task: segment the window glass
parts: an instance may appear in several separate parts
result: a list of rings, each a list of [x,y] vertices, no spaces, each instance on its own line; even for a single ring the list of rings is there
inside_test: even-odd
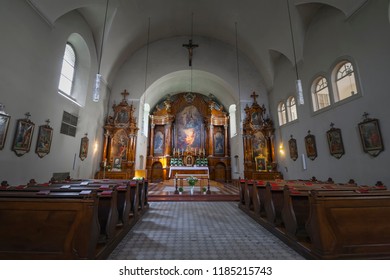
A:
[[[288,98],[287,103],[288,117],[288,121],[292,121],[297,119],[297,112],[296,101],[295,97],[292,96]]]
[[[75,69],[76,59],[75,51],[74,50],[72,46],[68,43],[67,42],[64,54],[59,85],[59,90],[60,92],[71,96]]]
[[[353,95],[357,94],[357,91],[355,75],[353,67],[351,63],[349,62],[343,62],[339,67],[337,72],[336,75],[336,84],[337,90],[335,98],[336,101],[340,101],[349,97]]]
[[[280,102],[278,106],[278,110],[279,124],[280,125],[286,124],[287,121],[286,116],[286,106],[284,102]]]
[[[321,77],[315,80],[312,94],[313,106],[314,111],[315,111],[319,110],[328,106],[330,106],[330,101],[328,84],[326,79],[325,77]]]

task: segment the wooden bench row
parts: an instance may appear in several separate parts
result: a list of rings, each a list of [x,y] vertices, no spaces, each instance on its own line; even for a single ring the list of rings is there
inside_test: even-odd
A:
[[[0,188],[0,259],[103,259],[107,257],[129,230],[139,219],[148,207],[147,196],[147,181],[142,180],[138,181],[107,180],[101,181],[89,180],[80,182],[76,181],[48,184],[38,184],[26,186],[8,186]]]
[[[390,192],[383,186],[373,186],[341,185],[325,183],[316,183],[300,181],[271,181],[267,182],[247,180],[241,180],[239,185],[240,193],[239,207],[262,225],[305,257],[313,259],[381,259],[390,257],[390,222],[387,217],[390,212]]]

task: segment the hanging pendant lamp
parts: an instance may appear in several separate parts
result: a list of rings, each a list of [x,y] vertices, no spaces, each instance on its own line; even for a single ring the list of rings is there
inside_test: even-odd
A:
[[[290,9],[289,0],[286,0],[287,4],[288,13],[290,32],[291,36],[292,44],[294,59],[295,68],[296,78],[296,90],[298,102],[299,105],[304,105],[304,99],[303,94],[302,83],[299,77],[298,69],[297,64],[296,53],[294,36],[292,24],[291,15]]]

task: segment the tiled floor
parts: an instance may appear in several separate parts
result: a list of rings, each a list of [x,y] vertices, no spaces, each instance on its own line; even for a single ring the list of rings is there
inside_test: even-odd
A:
[[[124,260],[128,259],[139,260],[151,260],[155,259],[164,260],[224,260],[267,260],[295,260],[304,258],[267,231],[238,208],[237,202],[151,202],[149,209],[142,218],[125,237],[108,258],[112,260]]]

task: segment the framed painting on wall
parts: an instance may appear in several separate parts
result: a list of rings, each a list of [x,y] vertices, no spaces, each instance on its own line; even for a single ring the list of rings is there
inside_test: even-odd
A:
[[[314,160],[317,156],[317,150],[316,145],[315,136],[310,134],[310,130],[309,129],[308,134],[305,138],[305,144],[307,156],[309,158],[312,160]]]
[[[382,151],[384,150],[384,146],[383,143],[378,119],[370,119],[366,117],[366,119],[362,122],[358,124],[360,136],[364,152],[365,152],[375,157],[376,156]]]
[[[0,113],[0,150],[2,150],[4,146],[6,138],[9,125],[10,120],[10,116],[4,113]]]
[[[327,131],[327,139],[330,152],[330,154],[338,159],[341,158],[344,153],[345,153],[343,143],[341,132],[341,130],[333,127],[333,124],[331,124],[332,128],[331,129]]]
[[[87,134],[84,134],[86,135],[82,138],[81,139],[80,148],[79,157],[82,161],[87,157],[88,153],[89,140],[87,136]]]
[[[290,158],[294,161],[296,161],[298,157],[298,152],[296,139],[293,138],[293,134],[292,136],[291,134],[290,139],[288,142],[289,146]]]
[[[19,119],[17,122],[14,139],[12,147],[12,149],[16,154],[17,156],[21,156],[28,152],[29,152],[31,145],[32,138],[35,126],[35,124],[28,119],[30,115],[28,112],[25,119]]]
[[[42,125],[39,127],[38,134],[37,144],[36,148],[36,152],[40,158],[44,157],[46,155],[50,152],[51,144],[52,140],[53,130],[49,125],[49,120],[46,120],[47,124],[46,125]]]

